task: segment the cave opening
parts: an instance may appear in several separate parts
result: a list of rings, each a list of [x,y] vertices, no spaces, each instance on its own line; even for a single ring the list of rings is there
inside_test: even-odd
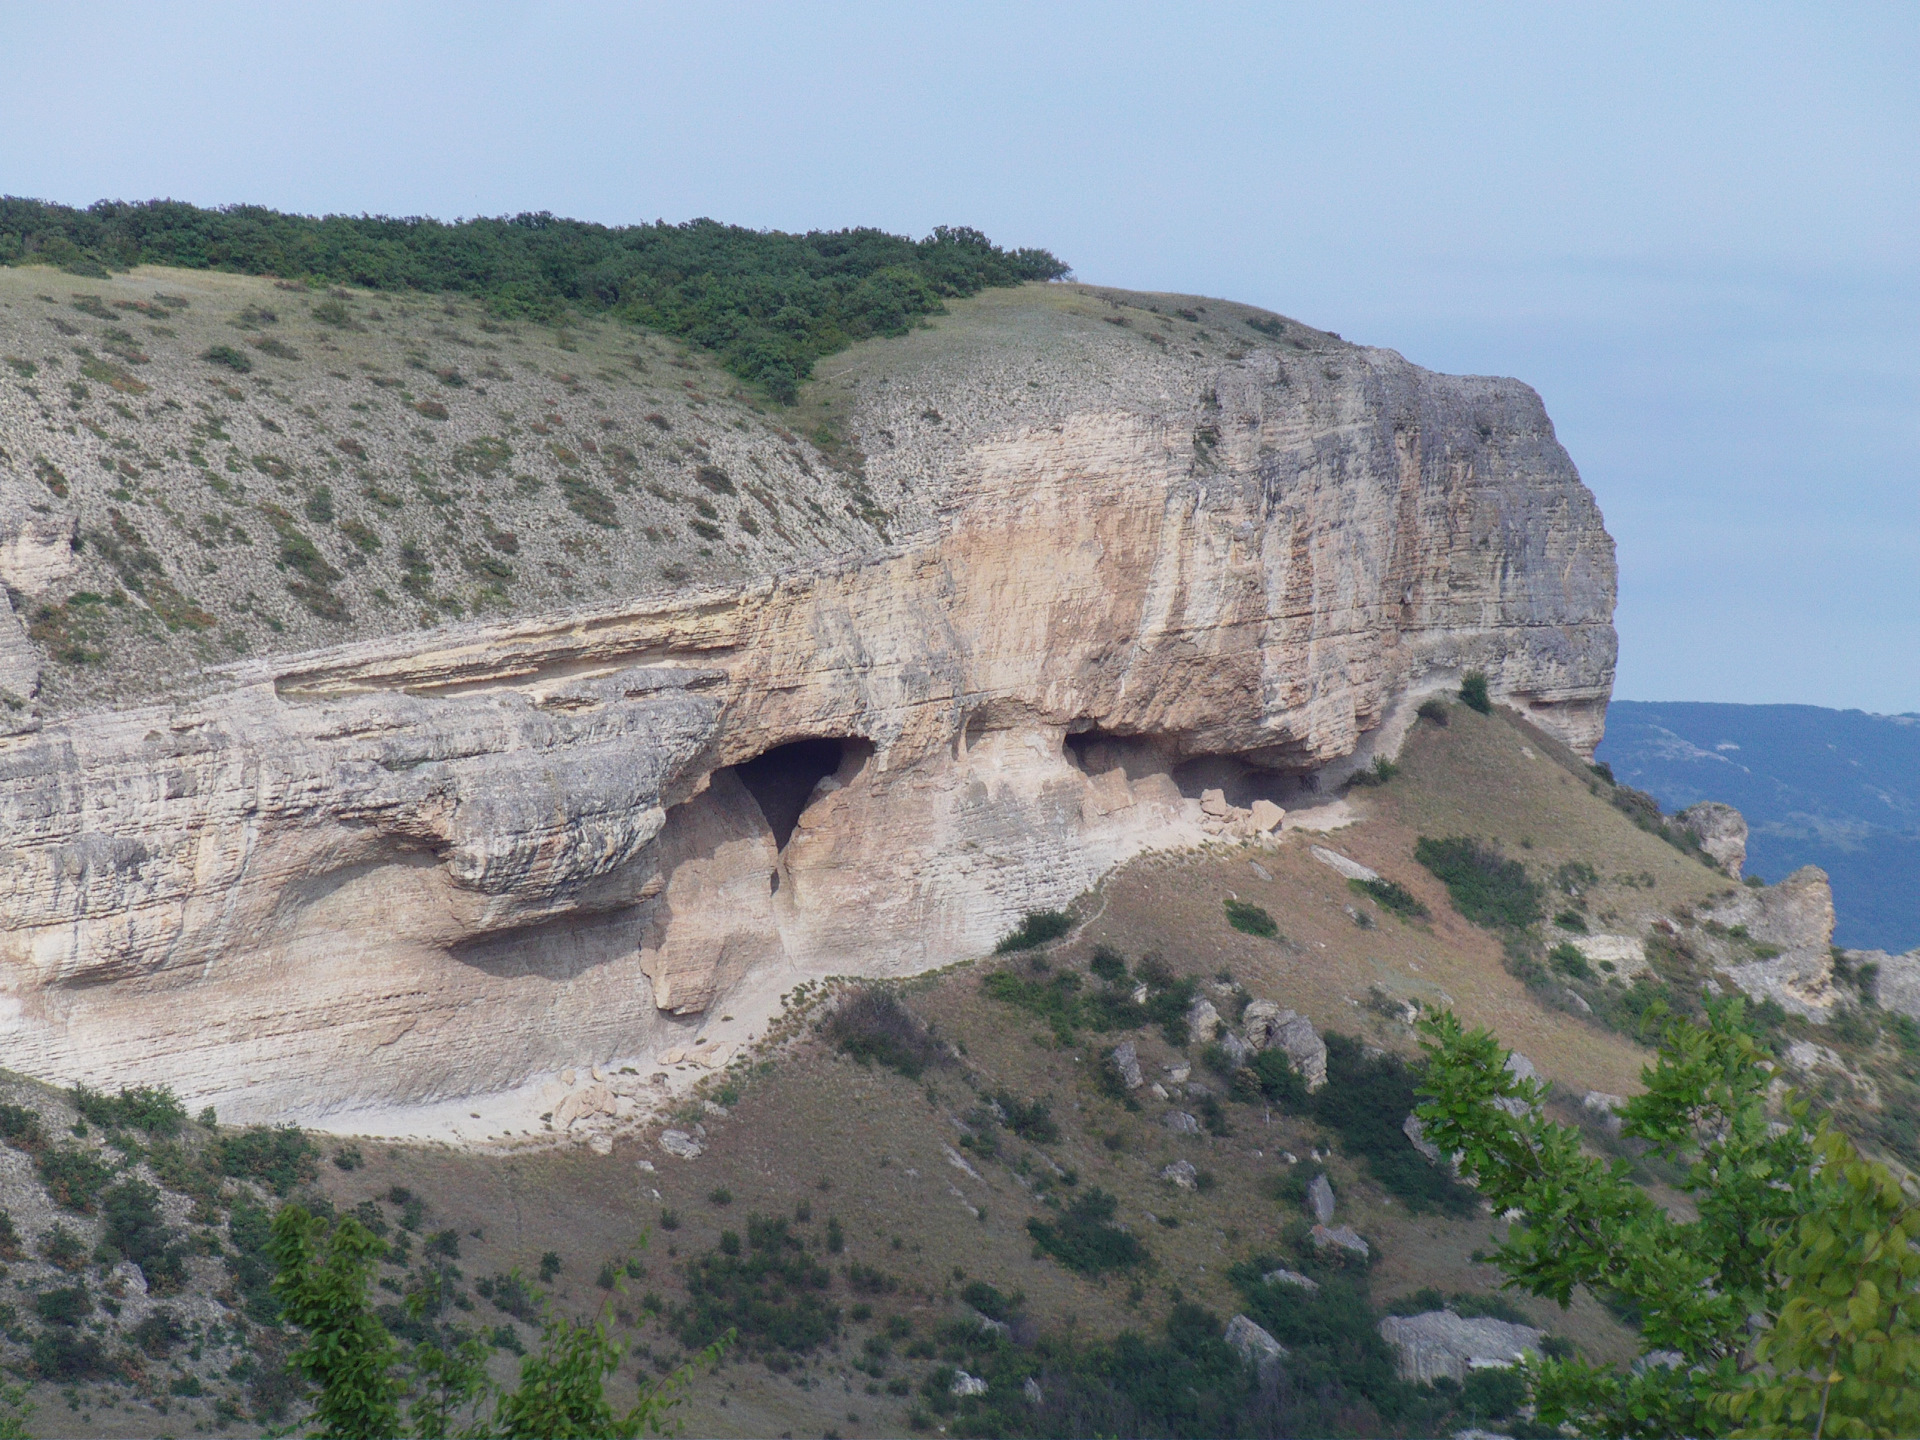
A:
[[[812,737],[776,746],[735,767],[736,775],[755,800],[772,831],[777,849],[784,850],[800,817],[821,780],[839,773],[846,762],[863,763],[872,750],[870,743],[858,738]]]

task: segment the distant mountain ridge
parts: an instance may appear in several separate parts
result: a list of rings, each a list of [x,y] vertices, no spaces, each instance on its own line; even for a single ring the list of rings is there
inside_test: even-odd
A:
[[[1832,878],[1838,917],[1837,944],[1899,952],[1920,944],[1920,727],[1920,714],[1882,715],[1798,705],[1615,701],[1609,706],[1606,737],[1596,754],[1622,782],[1650,792],[1670,811],[1706,799],[1739,807],[1751,826],[1748,868],[1772,881],[1805,864],[1820,865]]]

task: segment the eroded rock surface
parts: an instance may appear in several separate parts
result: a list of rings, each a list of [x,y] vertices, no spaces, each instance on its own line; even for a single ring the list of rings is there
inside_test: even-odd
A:
[[[969,309],[931,332],[854,351],[823,368],[865,453],[859,493],[881,519],[810,531],[806,546],[759,545],[755,577],[578,611],[374,638],[183,677],[177,699],[125,711],[27,710],[0,750],[6,865],[0,891],[0,1035],[10,1064],[57,1081],[165,1082],[234,1120],[360,1115],[528,1086],[574,1061],[719,1063],[702,1019],[732,997],[824,973],[906,974],[986,949],[1027,911],[1060,905],[1133,853],[1260,825],[1342,768],[1406,697],[1479,668],[1501,698],[1590,754],[1612,679],[1613,546],[1534,394],[1514,381],[1433,376],[1394,355],[1317,336],[1184,354],[1101,323],[1092,292],[1054,288]],[[61,584],[45,535],[73,525],[74,506],[43,500],[0,557],[41,586]],[[46,654],[0,645],[17,683]],[[5,487],[46,487],[23,471],[5,471]],[[797,446],[781,464],[811,475]]]

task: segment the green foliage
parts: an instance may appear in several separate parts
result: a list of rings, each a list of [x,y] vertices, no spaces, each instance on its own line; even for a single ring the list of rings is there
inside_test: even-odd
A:
[[[832,1278],[828,1270],[812,1260],[784,1218],[755,1217],[749,1226],[745,1253],[717,1248],[686,1266],[687,1303],[667,1309],[668,1328],[690,1349],[718,1343],[735,1334],[748,1354],[760,1357],[811,1352],[839,1332],[840,1310],[825,1297]]]
[[[23,1106],[0,1101],[0,1140],[12,1148],[30,1154],[38,1153],[47,1144],[44,1130],[37,1113]]]
[[[91,267],[154,264],[285,275],[388,291],[454,291],[481,297],[495,313],[552,321],[572,311],[608,313],[691,341],[718,354],[732,372],[791,402],[816,359],[869,336],[904,334],[920,317],[942,311],[942,301],[993,287],[1060,278],[1068,268],[1044,250],[1001,250],[975,230],[941,227],[919,242],[869,229],[794,235],[725,226],[710,220],[613,228],[533,214],[456,222],[364,216],[301,217],[247,205],[211,211],[178,202],[100,202],[84,210],[11,197],[0,201],[0,254],[18,263],[64,256]],[[314,318],[340,326],[353,323],[348,307],[332,297],[313,306]]]
[[[1005,1116],[1005,1125],[1021,1138],[1035,1144],[1054,1144],[1060,1139],[1059,1124],[1052,1118],[1050,1101],[1045,1099],[1021,1100],[1010,1092],[1003,1089],[997,1091],[994,1098]]]
[[[1254,1053],[1245,1069],[1254,1077],[1261,1098],[1289,1113],[1301,1113],[1309,1107],[1310,1099],[1303,1079],[1284,1050],[1274,1047]]]
[[[290,1126],[256,1127],[217,1138],[214,1149],[220,1172],[231,1177],[253,1180],[280,1196],[286,1196],[297,1184],[316,1177],[318,1151],[300,1129]]]
[[[1385,756],[1378,756],[1370,767],[1358,770],[1349,777],[1348,785],[1358,787],[1376,787],[1385,785],[1400,774],[1400,768]]]
[[[1310,1096],[1312,1118],[1340,1135],[1342,1151],[1365,1162],[1373,1179],[1417,1213],[1432,1211],[1462,1217],[1476,1213],[1479,1201],[1472,1191],[1454,1180],[1447,1168],[1433,1163],[1411,1146],[1403,1129],[1405,1118],[1416,1109],[1418,1072],[1396,1054],[1368,1055],[1360,1041],[1331,1031],[1323,1037],[1327,1046],[1327,1082]]]
[[[1071,916],[1056,910],[1030,912],[1024,916],[1019,927],[1005,937],[996,945],[994,954],[1003,954],[1037,948],[1060,938],[1071,930],[1073,923]]]
[[[231,346],[220,344],[210,347],[201,354],[200,358],[207,363],[218,365],[240,373],[250,372],[253,367],[252,362],[241,350]]]
[[[1430,696],[1421,702],[1416,711],[1417,716],[1443,728],[1450,724],[1450,713],[1447,703],[1437,696]]]
[[[1520,861],[1510,860],[1472,838],[1454,837],[1437,840],[1422,836],[1415,846],[1415,859],[1444,883],[1458,913],[1473,923],[1492,929],[1524,929],[1542,918],[1542,887],[1531,879]]]
[[[1675,1170],[1698,1218],[1680,1221],[1631,1181],[1629,1164],[1582,1154],[1579,1132],[1542,1118],[1543,1085],[1514,1078],[1495,1038],[1444,1013],[1422,1021],[1428,1060],[1420,1112],[1429,1140],[1462,1160],[1491,1206],[1523,1213],[1492,1258],[1513,1285],[1564,1303],[1584,1285],[1618,1312],[1638,1316],[1644,1350],[1677,1350],[1683,1362],[1627,1375],[1564,1358],[1544,1360],[1526,1370],[1541,1422],[1592,1435],[1820,1434],[1854,1436],[1914,1434],[1920,1410],[1920,1199],[1823,1122],[1810,1130],[1805,1104],[1790,1100],[1777,1124],[1767,1102],[1776,1072],[1735,998],[1708,1006],[1704,1025],[1675,1020],[1666,1026],[1656,1061],[1641,1073],[1646,1089],[1622,1111],[1622,1132]]]
[[[0,1384],[0,1440],[29,1440],[29,1424],[37,1407],[27,1399],[28,1389],[24,1384]]]
[[[102,1247],[139,1267],[150,1289],[159,1294],[178,1290],[185,1280],[184,1261],[187,1250],[180,1235],[166,1224],[160,1205],[160,1196],[157,1188],[135,1177],[125,1178],[107,1190],[102,1197],[104,1220]]]
[[[388,1247],[349,1215],[332,1224],[293,1203],[281,1207],[272,1224],[272,1252],[278,1271],[272,1285],[288,1322],[307,1332],[305,1340],[291,1357],[293,1366],[320,1390],[314,1402],[314,1417],[321,1437],[380,1437],[400,1434],[399,1401],[404,1389],[396,1371],[400,1358],[398,1346],[366,1301],[368,1279]]]
[[[1488,687],[1488,678],[1483,672],[1471,671],[1464,676],[1458,694],[1463,704],[1483,715],[1490,713],[1491,703]]]
[[[1123,956],[1103,945],[1096,948],[1089,962],[1089,971],[1110,986],[1121,986],[1129,977],[1126,961]]]
[[[1548,960],[1555,971],[1570,978],[1588,981],[1593,981],[1596,977],[1584,954],[1570,942],[1561,942],[1548,952]]]
[[[122,1088],[117,1095],[109,1096],[81,1085],[72,1089],[71,1098],[82,1119],[106,1129],[133,1128],[154,1136],[171,1137],[178,1135],[187,1121],[187,1112],[175,1093],[167,1086]]]
[[[35,1159],[42,1184],[56,1204],[78,1213],[93,1213],[101,1192],[112,1178],[112,1168],[90,1151],[67,1145],[57,1145],[42,1151]]]
[[[1228,899],[1223,902],[1228,923],[1236,930],[1263,938],[1277,938],[1279,933],[1277,924],[1265,909],[1257,905],[1233,899]]]
[[[1012,970],[993,971],[982,979],[982,990],[990,998],[1031,1012],[1046,1021],[1060,1044],[1069,1044],[1080,1028],[1103,1032],[1138,1028],[1159,1023],[1170,1044],[1183,1045],[1187,1042],[1185,1015],[1198,986],[1192,977],[1175,979],[1164,967],[1145,959],[1138,968],[1137,979],[1148,989],[1145,1004],[1136,1004],[1130,995],[1107,985],[1088,994],[1077,972],[1064,971],[1045,980],[1024,977]]]
[[[1055,1222],[1029,1219],[1026,1226],[1035,1243],[1036,1254],[1045,1254],[1070,1270],[1091,1276],[1137,1267],[1148,1261],[1147,1251],[1131,1233],[1110,1223],[1118,1206],[1114,1197],[1096,1187],[1074,1197]]]
[[[1426,919],[1430,913],[1427,907],[1407,889],[1396,882],[1385,878],[1378,878],[1369,880],[1349,879],[1349,888],[1372,899],[1388,911],[1408,919]]]
[[[872,985],[858,991],[835,1010],[825,1023],[826,1036],[840,1049],[865,1066],[876,1062],[909,1078],[918,1078],[927,1068],[941,1064],[947,1057],[943,1046],[935,1039],[929,1027],[909,1010],[892,991]]]

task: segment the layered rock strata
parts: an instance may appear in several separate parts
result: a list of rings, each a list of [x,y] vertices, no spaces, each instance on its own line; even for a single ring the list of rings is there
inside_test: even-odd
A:
[[[1409,699],[1481,668],[1498,695],[1588,754],[1598,738],[1613,662],[1611,542],[1535,396],[1514,382],[1436,377],[1387,352],[1343,347],[1339,365],[1257,348],[1199,376],[1163,366],[1165,386],[1039,420],[994,411],[943,452],[936,479],[920,485],[882,440],[904,400],[901,368],[855,394],[876,494],[920,494],[921,516],[897,543],[729,587],[252,662],[185,702],[56,718],[0,744],[6,863],[0,886],[0,1037],[9,1065],[64,1082],[165,1082],[233,1119],[302,1118],[437,1104],[524,1084],[565,1064],[697,1049],[711,1013],[819,973],[905,974],[984,950],[1027,910],[1061,905],[1131,853],[1269,821],[1359,764]]]

